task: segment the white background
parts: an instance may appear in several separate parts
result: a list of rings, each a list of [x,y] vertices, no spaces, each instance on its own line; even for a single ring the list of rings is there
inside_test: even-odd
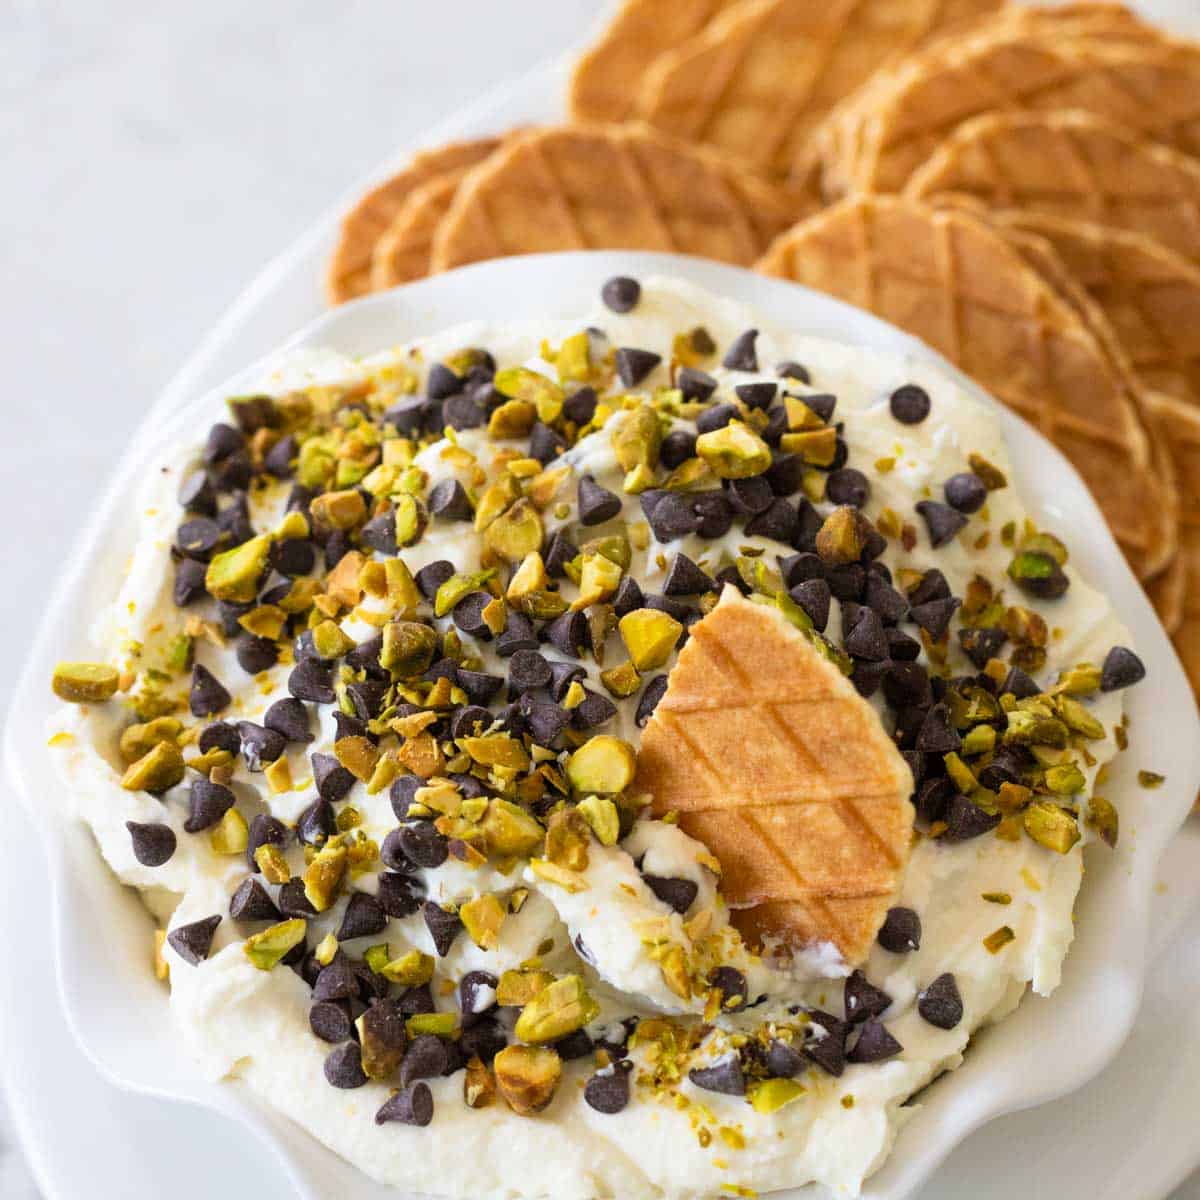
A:
[[[0,452],[0,560],[6,585],[0,588],[0,704],[7,708],[12,677],[45,582],[114,459],[150,401],[250,277],[381,159],[491,85],[577,43],[601,6],[598,0],[245,0],[74,0],[0,0]],[[37,1195],[0,1108],[0,1200],[30,1200]],[[87,1128],[63,1129],[63,1153],[89,1155]],[[1200,0],[1176,0],[1180,13],[1195,19]],[[1200,1200],[1200,1183],[1193,1181],[1176,1200]],[[56,1009],[43,1019],[62,1023]]]

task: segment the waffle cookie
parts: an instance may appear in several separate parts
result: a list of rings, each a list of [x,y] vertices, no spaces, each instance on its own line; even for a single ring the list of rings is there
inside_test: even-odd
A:
[[[849,965],[863,961],[893,900],[908,856],[913,821],[911,773],[872,709],[850,682],[774,609],[751,602],[728,586],[716,608],[695,626],[670,675],[668,686],[642,736],[636,785],[652,794],[655,815],[677,811],[680,827],[706,844],[722,866],[722,891],[732,910],[732,921],[752,945],[769,949],[832,942]]]

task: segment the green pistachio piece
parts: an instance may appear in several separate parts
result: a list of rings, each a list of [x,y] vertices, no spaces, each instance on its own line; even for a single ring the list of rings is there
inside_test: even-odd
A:
[[[960,792],[969,796],[979,785],[973,773],[956,752],[950,752],[943,756],[947,774]]]
[[[460,905],[459,916],[469,936],[481,949],[488,950],[493,949],[497,943],[501,927],[507,914],[505,909],[495,895],[486,893]]]
[[[1007,570],[1007,575],[1024,591],[1041,599],[1053,599],[1062,596],[1069,588],[1069,580],[1056,559],[1049,554],[1035,550],[1023,550],[1014,557]]]
[[[263,971],[271,970],[297,945],[304,940],[307,930],[307,923],[304,919],[294,918],[276,924],[247,938],[243,946],[244,952],[254,966]]]
[[[566,599],[557,592],[547,590],[529,592],[512,602],[515,609],[525,615],[537,620],[551,620],[567,611],[568,605]]]
[[[784,433],[780,440],[780,447],[785,453],[798,455],[808,464],[818,467],[828,467],[833,463],[837,452],[837,432],[834,427],[828,426],[821,429]]]
[[[539,993],[524,1006],[515,1026],[515,1035],[525,1043],[539,1044],[555,1041],[583,1027],[599,1015],[599,1006],[588,992],[581,976],[571,973],[560,978]]]
[[[968,455],[968,463],[973,473],[978,476],[989,492],[1002,489],[1007,486],[1007,479],[1004,473],[976,452]]]
[[[310,511],[317,524],[326,528],[347,531],[355,528],[366,519],[366,503],[360,491],[356,488],[349,488],[345,490],[326,492],[316,497],[311,503]]]
[[[461,377],[466,376],[472,368],[479,366],[486,366],[490,360],[490,355],[485,349],[474,347],[466,347],[447,356],[443,361],[446,366],[457,375]]]
[[[768,1114],[777,1111],[808,1091],[803,1084],[795,1080],[786,1078],[765,1079],[755,1088],[750,1098],[751,1106],[759,1113]]]
[[[774,601],[775,605],[791,625],[804,633],[811,633],[815,628],[812,620],[808,613],[799,605],[783,590],[777,590],[774,594]]]
[[[1115,807],[1106,799],[1094,795],[1089,801],[1087,814],[1085,822],[1088,828],[1096,832],[1111,849],[1117,845],[1119,830],[1119,819]]]
[[[611,799],[591,795],[586,797],[578,804],[577,809],[601,845],[612,846],[617,842],[620,832],[620,813]]]
[[[567,762],[566,773],[571,786],[577,793],[611,795],[624,791],[633,780],[636,769],[636,755],[632,745],[621,739],[604,734],[593,736],[573,753]]]
[[[699,458],[689,458],[672,471],[663,482],[662,487],[666,490],[676,492],[688,492],[702,490],[709,490],[716,481],[715,473],[708,463]]]
[[[1080,835],[1075,817],[1064,809],[1051,802],[1035,801],[1025,809],[1022,818],[1025,830],[1035,842],[1060,854],[1065,854],[1079,841]]]
[[[419,622],[400,620],[390,622],[383,627],[380,664],[398,678],[408,678],[421,674],[427,670],[437,649],[438,637],[436,630]]]
[[[246,853],[248,845],[248,825],[245,818],[237,808],[229,808],[220,820],[212,829],[210,835],[210,845],[215,853],[232,856]]]
[[[480,824],[489,853],[499,857],[524,857],[534,852],[541,845],[544,834],[543,828],[533,817],[518,806],[504,799],[492,799]]]
[[[700,435],[696,443],[696,453],[719,479],[740,479],[760,475],[771,466],[772,457],[770,448],[747,424],[735,420],[723,427]]]
[[[480,497],[475,509],[474,528],[476,532],[483,532],[488,525],[515,503],[522,495],[519,480],[506,472],[486,489]]]
[[[326,620],[321,622],[312,629],[312,635],[314,646],[320,658],[326,660],[340,658],[354,648],[356,644],[334,620]]]
[[[620,584],[623,568],[602,554],[596,553],[582,556],[580,571],[579,594],[571,606],[576,611],[584,609],[605,599],[614,594]]]
[[[393,982],[405,987],[420,986],[429,982],[433,976],[435,964],[433,957],[413,948],[397,959],[385,961],[376,972]]]
[[[632,560],[632,552],[629,540],[622,532],[588,540],[580,546],[581,554],[585,556],[595,554],[601,555],[624,570],[628,570]]]
[[[623,699],[633,695],[640,687],[642,681],[637,669],[631,660],[600,672],[601,683],[610,694],[619,699]]]
[[[379,1081],[387,1080],[399,1068],[406,1050],[408,1041],[404,1019],[395,1003],[386,1001],[369,1007],[355,1022],[359,1035],[363,1072],[371,1079]]]
[[[629,413],[617,426],[612,435],[612,446],[618,462],[625,472],[631,472],[640,467],[649,469],[657,466],[663,437],[661,424],[655,411],[648,405],[643,404]]]
[[[1101,680],[1101,670],[1091,663],[1083,663],[1070,668],[1062,673],[1055,687],[1055,691],[1073,695],[1090,695],[1099,691]]]
[[[537,417],[537,408],[534,403],[521,399],[511,399],[502,404],[493,411],[489,419],[488,428],[489,435],[495,440],[511,440],[527,438]],[[547,379],[546,383],[553,387],[557,387]]]
[[[185,766],[182,754],[176,743],[163,741],[158,743],[143,756],[127,768],[121,779],[122,788],[132,791],[145,791],[155,794],[159,794],[178,784],[184,778]]]
[[[539,513],[529,500],[522,498],[488,525],[483,536],[485,547],[507,562],[519,562],[542,545],[544,534],[543,524]]]
[[[996,731],[992,726],[980,724],[969,730],[962,739],[962,750],[965,755],[972,756],[986,753],[994,749],[996,738]]]
[[[1066,693],[1055,696],[1055,707],[1061,718],[1070,730],[1090,740],[1099,740],[1105,738],[1105,730],[1101,722],[1080,702]]]
[[[423,1035],[431,1034],[443,1038],[452,1038],[457,1029],[458,1016],[450,1011],[442,1013],[426,1013],[411,1015],[406,1022],[406,1030],[409,1036],[414,1038]]]
[[[505,594],[506,599],[514,603],[524,597],[546,591],[549,585],[549,580],[541,554],[536,549],[527,554],[510,578]]]
[[[301,446],[296,469],[296,477],[298,482],[308,489],[317,490],[324,488],[333,478],[337,467],[336,444],[330,439],[322,437],[313,437],[306,440]]]
[[[128,763],[141,758],[161,742],[176,742],[183,729],[182,722],[173,717],[158,717],[146,723],[129,725],[121,734],[119,748],[123,759]]]
[[[348,852],[345,845],[339,842],[325,845],[307,866],[303,876],[305,896],[317,912],[325,912],[336,899],[348,866]]]
[[[1008,725],[1001,740],[1007,743],[1048,746],[1060,749],[1066,748],[1068,737],[1068,727],[1060,720],[1027,710],[1016,709],[1008,714]]]
[[[1068,560],[1068,550],[1064,543],[1052,534],[1043,532],[1034,534],[1024,539],[1021,545],[1022,550],[1045,554],[1051,557],[1061,566],[1065,566]]]
[[[1046,770],[1044,780],[1047,787],[1057,795],[1074,795],[1082,791],[1086,785],[1086,778],[1078,766],[1073,762],[1066,762],[1050,767]]]
[[[455,574],[440,585],[435,595],[434,608],[435,616],[440,617],[447,615],[467,594],[480,589],[496,575],[494,568],[467,574]]]
[[[847,504],[834,509],[824,521],[816,536],[816,551],[823,562],[832,565],[841,565],[858,561],[865,547],[869,528],[867,521],[857,509]]]
[[[402,547],[408,546],[419,540],[428,523],[428,514],[423,504],[411,495],[399,495],[394,502],[394,512],[397,546]]]
[[[562,1075],[562,1062],[557,1052],[547,1047],[510,1045],[496,1055],[493,1064],[497,1088],[510,1107],[519,1115],[530,1116],[546,1108],[553,1098]]]
[[[556,977],[544,970],[507,970],[502,973],[496,989],[496,1003],[502,1007],[522,1007],[528,1003],[538,994],[553,983]]]
[[[515,401],[527,403],[533,407],[538,418],[546,423],[552,423],[561,413],[565,395],[562,387],[544,375],[526,368],[514,367],[498,371],[493,380],[496,390]],[[523,432],[505,435],[511,437],[520,437],[528,435],[528,427]],[[586,343],[586,331],[575,337],[582,337]]]
[[[546,844],[544,854],[545,859],[554,865],[576,873],[586,870],[589,864],[590,828],[578,809],[563,807],[554,812],[547,821]]]
[[[207,567],[205,578],[206,589],[215,599],[239,603],[249,603],[256,600],[259,580],[268,568],[268,559],[272,538],[262,533],[241,545],[215,555]]]
[[[631,611],[620,619],[618,628],[633,665],[637,671],[645,672],[664,665],[669,658],[683,631],[683,625],[666,613],[653,609],[644,608]]]

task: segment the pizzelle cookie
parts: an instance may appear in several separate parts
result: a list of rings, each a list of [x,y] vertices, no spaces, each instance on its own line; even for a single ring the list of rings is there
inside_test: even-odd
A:
[[[1080,111],[1041,113],[998,113],[979,117],[958,128],[911,179],[905,194],[919,200],[950,193],[974,197],[990,207],[1078,218],[1151,236],[1189,259],[1200,262],[1200,160],[1147,141],[1137,133]]]
[[[1134,403],[1104,351],[1081,318],[997,231],[965,212],[942,210],[896,197],[859,197],[838,205],[795,227],[776,241],[757,269],[823,290],[882,316],[928,342],[1058,445],[1082,473],[1136,572],[1145,579],[1164,568],[1174,552],[1173,536],[1148,518],[1147,505],[1156,488],[1149,442]]]
[[[956,46],[944,47],[929,59],[906,64],[888,86],[877,91],[859,117],[859,130],[850,140],[854,165],[829,165],[830,186],[863,191],[899,192],[926,157],[963,121],[987,112],[1076,109],[1129,126],[1143,136],[1187,153],[1200,152],[1200,47],[1168,41],[1148,31],[1111,37],[1073,36],[1039,27],[1019,35],[966,38]]]
[[[893,900],[909,853],[913,821],[911,772],[872,709],[850,682],[774,609],[751,602],[728,586],[714,610],[695,625],[669,677],[668,687],[643,733],[636,785],[652,794],[655,815],[676,811],[681,828],[707,845],[722,867],[722,892],[731,908],[733,922],[753,946],[797,948],[831,941],[850,965],[863,961]]]
[[[575,66],[569,86],[568,105],[572,119],[580,121],[622,121],[632,116],[638,83],[643,73],[656,57],[697,33],[719,12],[731,6],[735,0],[632,0],[625,0],[597,42],[583,54]]]
[[[780,178],[805,179],[813,161],[812,133],[838,103],[866,82],[877,69],[932,36],[998,10],[1001,0],[867,0],[854,4],[814,4],[809,0],[745,0],[715,18],[692,38],[663,53],[650,65],[638,94],[637,114],[664,132],[703,143],[749,161],[765,173]]]
[[[741,164],[667,138],[643,125],[567,125],[532,131],[512,138],[464,180],[433,241],[432,268],[437,271],[505,255],[576,249],[645,249],[698,255],[749,266],[776,235],[797,217],[796,200]]]
[[[433,240],[438,225],[451,206],[459,186],[470,168],[463,168],[437,177],[418,188],[411,194],[373,248],[370,267],[370,291],[382,290],[429,275]]]
[[[454,143],[417,153],[405,168],[367,192],[343,218],[338,241],[329,265],[326,281],[327,294],[331,303],[338,304],[365,294],[371,290],[371,259],[376,244],[413,192],[430,181],[482,161],[499,144],[497,139],[488,138]]]

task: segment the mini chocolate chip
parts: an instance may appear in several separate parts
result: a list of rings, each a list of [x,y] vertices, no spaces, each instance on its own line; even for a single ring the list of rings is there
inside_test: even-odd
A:
[[[667,543],[696,531],[700,523],[700,518],[694,511],[690,500],[686,495],[659,490],[651,490],[643,493],[640,498],[641,506],[656,540],[661,543]]]
[[[1011,693],[1019,700],[1040,694],[1041,689],[1031,677],[1022,669],[1014,666],[1010,668],[1005,680],[1000,689],[1001,693]]]
[[[620,513],[622,505],[620,497],[598,484],[590,474],[583,474],[579,480],[577,494],[578,511],[581,524],[585,526],[593,526],[612,519]]]
[[[452,685],[457,683],[458,665],[455,659],[446,657],[437,660],[423,673],[422,680],[429,682],[435,682],[442,677],[448,679]]]
[[[259,868],[255,858],[256,851],[263,845],[270,844],[285,846],[291,832],[280,820],[268,814],[259,814],[251,820],[248,833],[247,862],[253,872],[258,873]]]
[[[388,917],[376,897],[362,892],[353,892],[350,897],[336,936],[340,942],[373,935],[380,933],[387,927]]]
[[[229,910],[231,918],[240,921],[278,921],[281,916],[280,910],[257,878],[251,876],[243,880],[230,899]]]
[[[198,747],[201,753],[206,753],[215,749],[225,750],[235,755],[240,751],[240,739],[234,726],[226,722],[219,721],[211,724],[201,731],[198,740]]]
[[[421,1127],[428,1126],[432,1121],[434,1109],[432,1093],[426,1082],[417,1082],[392,1095],[380,1108],[375,1115],[375,1124],[380,1125],[391,1122]]]
[[[356,671],[362,670],[374,678],[390,681],[390,674],[380,666],[379,659],[382,648],[382,635],[377,635],[360,643],[345,655],[344,663]]]
[[[887,658],[887,642],[882,623],[878,614],[871,608],[861,608],[860,617],[843,640],[845,650],[854,657],[872,662],[879,662]]]
[[[187,510],[207,516],[213,516],[216,512],[216,498],[207,473],[200,468],[185,475],[177,491],[177,500],[180,506]]]
[[[912,706],[925,706],[932,703],[932,697],[927,670],[921,663],[906,661],[890,663],[883,678],[883,689],[885,697],[890,705],[896,709]]]
[[[355,776],[338,762],[334,755],[315,753],[310,758],[314,780],[321,799],[334,803],[344,798],[355,784]]]
[[[906,384],[894,391],[890,396],[889,405],[893,417],[902,424],[911,425],[918,424],[925,420],[930,411],[931,403],[927,392],[916,384]]]
[[[967,523],[967,518],[961,513],[945,504],[934,501],[925,500],[917,503],[914,507],[925,523],[931,545],[935,549],[942,547],[952,540]]]
[[[303,703],[295,698],[287,697],[274,702],[267,710],[263,719],[264,726],[282,735],[287,742],[308,743],[315,739],[310,730],[308,713]]]
[[[287,744],[283,735],[275,731],[248,721],[238,721],[237,727],[241,743],[241,752],[248,770],[252,772],[262,771],[267,765],[277,760],[284,752]]]
[[[319,1001],[329,1001],[346,1000],[357,998],[359,994],[359,979],[351,959],[340,949],[328,964],[321,970],[313,987],[313,999]]]
[[[177,844],[176,834],[169,826],[161,823],[142,823],[127,821],[126,828],[130,835],[134,856],[141,865],[153,868],[165,864],[174,854]]]
[[[649,681],[645,686],[639,699],[635,715],[635,725],[640,729],[645,727],[666,690],[669,677],[665,674],[660,674]]]
[[[663,594],[669,596],[685,596],[698,595],[714,590],[715,586],[711,577],[692,560],[682,553],[677,553],[672,562],[663,585]]]
[[[419,885],[409,876],[396,872],[384,872],[379,875],[377,899],[381,907],[387,916],[401,919],[415,913],[420,906]]]
[[[498,977],[489,972],[481,970],[473,970],[464,974],[459,983],[459,1003],[462,1015],[461,1025],[466,1028],[478,1023],[486,1013],[495,1008]]]
[[[454,941],[463,928],[463,924],[457,913],[448,911],[432,901],[426,901],[422,908],[425,923],[433,941],[436,953],[440,957],[446,957]]]
[[[179,526],[176,536],[176,549],[186,557],[207,562],[223,536],[223,531],[216,521],[203,517],[197,517],[186,521]]]
[[[866,476],[855,468],[845,467],[830,473],[826,482],[826,499],[835,505],[849,505],[862,509],[870,495],[870,483]]]
[[[393,782],[390,788],[389,796],[392,807],[397,819],[402,821],[407,819],[409,807],[414,802],[416,790],[423,785],[423,781],[420,777],[413,774],[408,774],[400,777]]]
[[[167,936],[167,942],[185,961],[194,966],[205,960],[209,954],[215,932],[222,919],[218,914],[181,926],[170,931]]]
[[[546,540],[543,551],[543,558],[547,574],[551,578],[563,578],[566,573],[566,565],[579,555],[579,549],[562,528],[552,533]]]
[[[461,483],[456,479],[451,478],[442,480],[431,489],[428,499],[429,510],[435,516],[445,520],[462,521],[472,520],[473,509],[469,498]]]
[[[555,701],[562,702],[572,682],[577,680],[581,681],[586,678],[586,672],[582,667],[574,663],[552,662],[550,666],[551,674],[550,692]]]
[[[673,470],[687,460],[695,455],[696,439],[695,435],[685,430],[673,430],[664,437],[660,451],[660,463],[669,470]]]
[[[779,557],[778,561],[781,574],[786,587],[791,588],[809,580],[824,579],[825,566],[817,555],[811,552],[803,552]]]
[[[624,575],[613,597],[612,603],[615,614],[618,618],[622,617],[635,610],[643,607],[644,599],[642,591],[636,580],[630,575]],[[583,627],[586,631],[586,619]]]
[[[860,563],[849,563],[825,567],[825,577],[833,596],[843,602],[858,602],[864,594],[866,580],[866,571]]]
[[[692,497],[693,511],[700,520],[696,532],[699,537],[706,539],[716,539],[724,536],[732,526],[735,511],[723,491],[711,491],[697,494]]]
[[[799,528],[799,518],[796,508],[784,498],[778,496],[768,508],[749,519],[745,526],[746,536],[759,536],[772,539],[787,544],[791,544]]]
[[[606,723],[616,715],[616,706],[606,697],[585,688],[585,698],[572,712],[572,723],[575,728],[585,730],[597,727]]]
[[[310,1008],[309,1019],[310,1028],[316,1037],[330,1043],[342,1043],[350,1040],[353,1035],[353,1025],[349,1014],[343,1005],[332,1001],[323,1001],[315,1004]]]
[[[887,632],[889,655],[893,660],[906,662],[915,661],[921,654],[921,643],[899,629],[889,628]]]
[[[696,1068],[689,1071],[688,1079],[698,1088],[722,1094],[740,1096],[745,1094],[745,1080],[739,1059],[736,1054],[731,1054],[719,1062],[708,1068]],[[746,369],[757,369],[753,367]]]
[[[619,378],[625,387],[631,388],[642,382],[661,361],[661,355],[641,349],[629,347],[623,347],[616,350],[614,361]]]
[[[856,969],[847,977],[844,987],[844,996],[845,1018],[850,1024],[857,1024],[870,1018],[880,1016],[891,1004],[891,997],[885,992],[871,984],[860,969]]]
[[[546,687],[550,684],[552,676],[549,663],[539,652],[532,650],[519,650],[512,655],[509,664],[508,681],[510,692],[517,694]]]
[[[458,375],[443,363],[435,362],[430,368],[427,376],[426,387],[426,397],[435,400],[443,400],[459,392],[462,386],[462,381]]]
[[[486,706],[498,692],[504,680],[500,677],[482,672],[467,670],[460,667],[456,674],[456,681],[466,694],[472,707]]]
[[[761,475],[746,478],[730,480],[725,485],[728,502],[737,513],[746,516],[753,516],[766,510],[771,504],[774,498],[774,494],[765,476]]]
[[[948,803],[955,790],[952,782],[946,775],[924,780],[919,786],[913,800],[917,816],[927,824],[942,820]]]
[[[806,467],[803,459],[798,455],[781,455],[775,459],[763,476],[768,482],[776,496],[784,497],[792,495],[800,489]]]
[[[588,1080],[584,1089],[584,1101],[595,1111],[608,1115],[619,1113],[627,1106],[630,1094],[629,1077],[633,1065],[627,1060],[622,1060],[611,1064],[592,1075]]]
[[[727,369],[754,372],[758,371],[758,363],[755,345],[758,334],[758,329],[748,329],[737,336],[729,347],[722,361],[722,365]]]
[[[947,706],[940,702],[930,709],[920,728],[915,748],[925,753],[942,754],[958,751],[961,747],[961,739],[951,722]]]
[[[810,373],[804,365],[792,360],[786,360],[776,364],[775,372],[779,377],[795,380],[805,385],[811,385]]]
[[[292,464],[299,451],[297,439],[291,433],[279,438],[264,457],[264,466],[269,473],[276,478],[283,479],[290,477],[293,469]]]
[[[722,1011],[728,1013],[741,1011],[746,1007],[749,999],[747,981],[743,973],[735,968],[727,966],[722,966],[713,970],[709,975],[707,981],[709,986],[720,993]]]
[[[837,404],[837,397],[831,394],[823,393],[798,396],[806,406],[816,414],[821,421],[827,424],[831,421]]]
[[[199,775],[191,782],[189,793],[189,814],[183,825],[184,830],[189,833],[197,833],[215,825],[234,804],[236,799],[231,789],[222,785],[213,783],[206,777]]]
[[[295,578],[306,575],[313,570],[316,564],[316,551],[312,542],[304,539],[286,539],[272,543],[270,551],[270,561],[273,568],[281,574],[290,578]],[[285,586],[281,594],[281,598],[291,589]]]
[[[189,559],[183,559],[177,564],[173,588],[173,600],[177,607],[186,607],[206,595],[206,568],[205,563]]]
[[[403,827],[401,834],[401,845],[405,855],[412,863],[421,868],[433,869],[442,865],[448,857],[447,839],[435,829],[431,822],[419,821]]]
[[[594,416],[598,402],[598,398],[594,388],[587,385],[579,388],[564,400],[563,413],[566,418],[581,427],[590,423]]]
[[[863,597],[863,602],[879,615],[884,625],[893,625],[908,612],[908,603],[904,596],[881,576],[873,571],[867,573]]]
[[[277,896],[277,906],[284,917],[291,918],[307,918],[316,915],[315,910],[305,894],[304,883],[300,877],[294,877],[280,887]]]
[[[478,428],[484,424],[487,415],[484,407],[480,402],[480,394],[476,392],[457,394],[446,399],[442,406],[442,420],[445,425],[459,431]]]
[[[793,545],[799,550],[806,552],[815,551],[816,537],[823,523],[824,519],[821,514],[807,498],[802,497],[797,501],[798,521],[798,527],[793,539]]]
[[[806,1068],[806,1061],[804,1056],[790,1044],[773,1038],[767,1048],[765,1062],[769,1075],[774,1078],[793,1078]]]
[[[947,631],[951,620],[961,601],[953,596],[912,605],[908,615],[918,626],[926,631],[934,641],[940,641]]]
[[[396,520],[394,511],[386,511],[373,517],[363,525],[359,532],[360,541],[366,546],[385,556],[394,556],[397,551]]]
[[[437,560],[428,564],[416,572],[414,580],[423,597],[429,601],[433,601],[440,586],[454,575],[455,569],[452,563],[446,560]]]
[[[398,828],[389,832],[384,839],[379,851],[382,862],[396,872],[408,872],[412,870],[412,865],[405,855],[401,838],[402,829]]]
[[[847,1061],[861,1064],[878,1062],[894,1056],[903,1050],[902,1046],[878,1020],[871,1018],[863,1024],[857,1040],[847,1055]]]
[[[551,747],[570,723],[570,714],[556,704],[545,702],[532,701],[527,697],[522,698],[522,713],[525,727],[535,743],[544,747]]]
[[[806,580],[789,589],[789,597],[802,608],[812,621],[815,629],[820,632],[824,632],[827,626],[831,600],[831,593],[828,583],[823,579],[815,578]]]
[[[567,441],[563,435],[539,420],[534,425],[529,436],[529,455],[546,466],[567,448]]]
[[[336,530],[326,539],[323,549],[327,569],[332,571],[337,565],[353,548],[350,535],[347,531]]]
[[[204,460],[210,463],[220,461],[244,447],[245,437],[241,431],[225,423],[216,423],[211,427],[207,436],[204,453]]]
[[[505,629],[496,639],[496,652],[501,657],[510,657],[520,650],[536,650],[538,643],[532,624],[524,615],[510,611],[507,616],[507,623]]]
[[[444,1073],[449,1061],[446,1045],[440,1037],[432,1034],[424,1034],[416,1037],[409,1043],[400,1067],[399,1082],[404,1089],[419,1080],[439,1077]]]
[[[849,1024],[822,1010],[810,1010],[808,1014],[810,1019],[810,1029],[814,1035],[817,1028],[825,1032],[823,1037],[810,1036],[805,1039],[802,1049],[804,1056],[832,1077],[840,1077],[844,1071],[846,1056],[845,1047]]]
[[[262,637],[248,636],[239,639],[236,648],[236,656],[239,664],[248,675],[256,675],[274,666],[279,659],[279,649],[275,642]]]
[[[225,709],[231,702],[231,695],[208,669],[197,663],[193,668],[189,698],[189,709],[195,717],[210,716]]]
[[[684,367],[679,370],[676,379],[676,385],[680,390],[685,401],[694,402],[706,402],[712,395],[718,386],[715,378],[700,369]],[[667,437],[676,436],[691,437],[682,431],[675,431]],[[694,438],[690,439],[694,448]],[[691,457],[690,453],[684,457]]]
[[[345,1090],[364,1086],[368,1081],[362,1067],[360,1046],[355,1042],[349,1041],[336,1047],[326,1058],[324,1064],[324,1074],[327,1081],[333,1087]]]
[[[309,658],[299,661],[288,676],[288,690],[296,699],[327,705],[332,704],[337,698],[332,683],[332,669],[315,659]]]
[[[930,983],[917,997],[918,1012],[929,1023],[941,1029],[948,1030],[957,1026],[963,1017],[963,1003],[954,975],[950,973],[943,973]]]
[[[755,382],[736,386],[734,390],[739,399],[749,408],[764,410],[768,409],[774,401],[778,388],[774,382]]]
[[[979,670],[983,670],[990,659],[995,658],[1008,639],[1005,629],[998,627],[977,627],[960,629],[958,635],[961,648],[970,660]]]
[[[631,277],[615,276],[607,280],[602,287],[601,296],[604,303],[611,311],[623,314],[632,310],[639,301],[641,290],[639,282]]]
[[[704,410],[696,419],[696,425],[697,433],[702,435],[713,432],[725,427],[739,415],[738,410],[732,403],[720,403]]]
[[[943,815],[947,827],[942,839],[949,843],[956,843],[972,839],[990,831],[1000,824],[1001,817],[999,813],[989,813],[968,798],[960,794],[953,794],[947,801]]]
[[[1104,693],[1125,688],[1136,684],[1146,677],[1146,670],[1142,660],[1131,650],[1122,646],[1113,646],[1107,654],[1102,667],[1100,688]]]
[[[472,703],[454,711],[450,724],[450,734],[453,739],[469,736],[477,736],[490,727],[493,719],[492,712],[478,704]],[[460,670],[460,675],[474,675],[474,672],[464,672]],[[490,680],[498,678],[493,676],[482,676]],[[500,678],[499,683],[504,683]]]
[[[973,473],[966,472],[952,475],[943,486],[945,500],[952,507],[963,514],[973,514],[983,506],[987,498],[987,489],[981,479]]]
[[[643,874],[643,881],[658,899],[680,914],[686,913],[696,898],[699,889],[696,883],[685,878],[665,877]]]
[[[865,698],[873,696],[878,690],[888,666],[887,661],[872,661],[861,659],[854,662],[850,678],[859,694]]]
[[[921,923],[918,914],[911,908],[897,906],[890,908],[877,935],[877,942],[887,951],[898,954],[905,954],[919,949],[921,938]]]
[[[463,632],[481,641],[492,641],[493,634],[483,615],[485,609],[494,602],[494,597],[486,591],[478,590],[470,593],[457,603],[451,615],[455,626]]]

